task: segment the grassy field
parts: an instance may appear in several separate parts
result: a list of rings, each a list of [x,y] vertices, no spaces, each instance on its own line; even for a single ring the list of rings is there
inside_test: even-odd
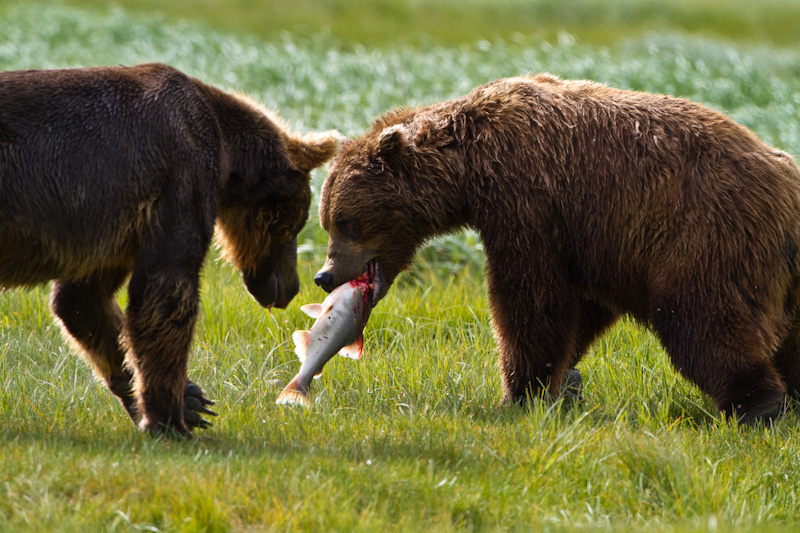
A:
[[[367,329],[365,355],[360,363],[336,357],[314,385],[318,405],[310,412],[277,407],[272,379],[287,380],[299,369],[290,340],[291,331],[311,324],[298,305],[324,297],[310,280],[324,258],[326,238],[314,216],[300,237],[302,292],[288,310],[268,314],[249,299],[235,271],[211,255],[204,274],[202,315],[189,372],[216,400],[220,418],[193,443],[158,442],[137,433],[111,395],[94,382],[86,366],[69,352],[47,311],[47,289],[0,294],[0,530],[117,531],[567,531],[593,529],[621,531],[782,531],[800,527],[800,417],[791,412],[770,429],[740,427],[718,417],[710,401],[674,372],[654,336],[625,320],[600,340],[581,366],[586,384],[584,405],[538,404],[516,408],[499,406],[500,383],[481,270],[484,258],[474,233],[462,233],[432,242],[374,312]],[[252,34],[219,31],[210,22],[174,20],[173,14],[150,16],[117,8],[92,10],[41,3],[0,3],[0,69],[33,68],[166,61],[213,84],[246,91],[281,113],[299,130],[336,128],[350,136],[363,131],[374,116],[393,106],[437,101],[498,77],[538,71],[599,80],[617,86],[686,96],[727,112],[775,146],[800,155],[800,52],[775,39],[740,46],[727,40],[673,32],[652,34],[646,21],[604,46],[562,34],[549,42],[521,34],[513,39],[414,42],[373,48],[344,41],[333,33],[284,34],[266,41]],[[230,31],[234,14],[225,14],[219,24]],[[766,6],[791,6],[795,3],[768,0]],[[317,190],[325,173],[317,172],[312,183]],[[215,2],[200,2],[200,15]],[[445,0],[433,7],[455,9]]]
[[[244,31],[268,40],[289,30],[295,33],[313,34],[325,32],[342,41],[385,47],[403,43],[470,44],[479,39],[515,41],[521,35],[533,35],[541,39],[556,39],[560,32],[566,31],[594,43],[607,43],[618,40],[620,35],[641,36],[647,33],[679,30],[700,35],[721,37],[742,42],[766,41],[783,45],[797,44],[799,40],[800,3],[793,0],[668,0],[493,0],[371,0],[354,2],[350,0],[296,0],[289,2],[278,0],[171,0],[119,0],[115,2],[138,12],[160,11],[170,18],[183,18],[191,20],[212,20],[215,26],[237,33]],[[67,4],[105,6],[106,0],[65,0]]]

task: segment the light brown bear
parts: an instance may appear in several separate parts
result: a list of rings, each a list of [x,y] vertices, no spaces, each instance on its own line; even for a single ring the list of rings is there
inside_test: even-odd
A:
[[[380,285],[372,304],[384,296],[399,273],[410,264],[418,247],[428,238],[467,226],[479,231],[486,250],[489,297],[506,401],[521,401],[529,395],[558,394],[566,372],[581,359],[593,340],[625,313],[654,329],[678,371],[712,397],[721,411],[749,422],[778,414],[786,393],[800,394],[800,278],[798,248],[800,241],[800,170],[790,156],[761,142],[753,133],[708,107],[673,97],[620,90],[587,81],[563,81],[548,75],[503,79],[478,88],[464,97],[418,109],[404,109],[382,115],[364,137],[347,141],[333,163],[321,193],[320,220],[330,236],[327,261],[314,280],[327,291],[364,273],[370,261],[378,265]]]
[[[339,145],[335,134],[293,135],[281,120],[248,99],[213,88],[166,65],[152,64],[130,67],[0,72],[0,288],[41,284],[54,279],[51,306],[67,334],[142,430],[188,435],[193,428],[207,425],[201,414],[213,414],[201,389],[187,379],[187,360],[198,311],[200,271],[217,226],[225,255],[242,271],[246,287],[262,306],[285,307],[300,288],[296,268],[296,237],[306,221],[311,198],[309,171],[331,158]],[[127,279],[129,302],[124,316],[113,296]]]

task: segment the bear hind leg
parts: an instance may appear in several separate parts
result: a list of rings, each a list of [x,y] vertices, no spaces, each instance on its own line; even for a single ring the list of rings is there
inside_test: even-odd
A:
[[[765,338],[764,332],[760,330],[760,318],[747,313],[737,313],[735,308],[720,305],[701,313],[684,312],[679,306],[660,305],[653,314],[651,321],[675,367],[683,376],[692,381],[702,390],[711,396],[720,411],[745,423],[751,424],[763,420],[775,418],[779,413],[785,400],[786,386],[769,356],[769,350],[760,339]]]
[[[787,387],[787,396],[793,400],[800,401],[800,328],[795,328],[785,338],[773,357],[774,364]]]

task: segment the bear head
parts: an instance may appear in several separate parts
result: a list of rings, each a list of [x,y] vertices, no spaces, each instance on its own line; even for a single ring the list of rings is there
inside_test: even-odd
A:
[[[315,277],[315,282],[328,292],[342,284],[366,274],[373,285],[372,306],[383,298],[399,273],[410,265],[418,248],[430,237],[450,230],[463,221],[463,199],[457,183],[464,170],[454,139],[452,121],[441,117],[430,110],[403,110],[390,113],[378,119],[370,132],[360,138],[346,141],[332,163],[321,191],[319,211],[321,226],[330,234],[326,263]]]
[[[310,187],[310,172],[330,159],[338,150],[340,135],[336,132],[312,133],[302,137],[291,134],[285,128],[275,125],[275,135],[268,152],[252,154],[262,159],[261,166],[245,164],[244,168],[259,167],[255,180],[243,178],[243,174],[233,172],[225,201],[220,207],[217,218],[217,238],[222,248],[222,255],[241,271],[246,288],[258,303],[265,307],[285,308],[299,290],[299,278],[297,272],[297,236],[307,222],[312,195]]]

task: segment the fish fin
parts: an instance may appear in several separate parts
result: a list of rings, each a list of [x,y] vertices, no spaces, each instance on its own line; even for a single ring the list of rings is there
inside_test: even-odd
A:
[[[301,310],[310,317],[316,319],[322,315],[322,311],[323,307],[321,303],[312,303],[301,306]]]
[[[293,379],[276,398],[276,404],[281,405],[301,405],[307,409],[313,408],[313,399],[309,393],[304,393],[299,387],[295,385],[296,379]]]
[[[301,363],[304,362],[307,356],[307,351],[310,331],[306,330],[296,330],[292,335],[292,339],[295,345],[295,353],[298,357]]]
[[[359,335],[356,340],[352,343],[340,349],[338,353],[343,356],[354,359],[360,359],[362,355],[363,351],[363,336]]]

